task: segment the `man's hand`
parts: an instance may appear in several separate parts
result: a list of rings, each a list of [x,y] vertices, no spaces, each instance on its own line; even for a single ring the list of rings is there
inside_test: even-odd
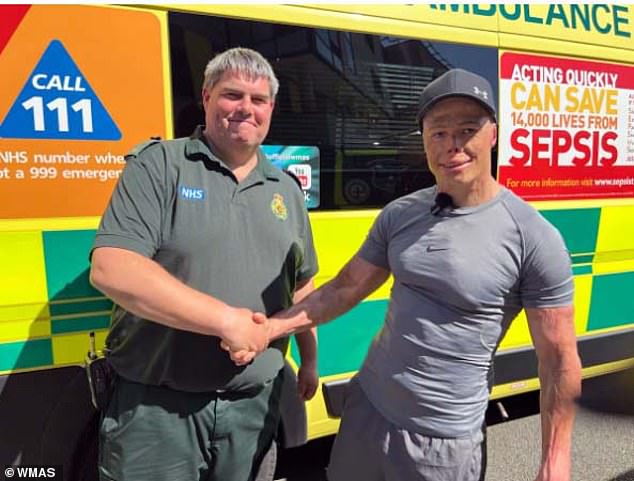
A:
[[[569,462],[564,463],[564,465],[549,471],[548,471],[542,467],[539,472],[534,481],[570,481],[571,477],[570,475],[571,471],[571,467]]]
[[[238,322],[240,326],[239,332],[223,338],[221,342],[221,347],[229,353],[230,357],[235,364],[239,366],[245,365],[251,362],[255,356],[265,350],[270,340],[270,323],[266,316],[262,313],[257,312],[253,313],[246,309],[240,309],[249,315],[245,322],[243,315]],[[263,343],[258,344],[258,338],[248,338],[250,332],[260,333],[264,332],[267,340]],[[253,339],[256,342],[248,342]]]
[[[297,392],[300,399],[307,401],[313,398],[316,392],[319,382],[319,378],[317,370],[317,366],[314,364],[302,364],[299,369],[297,377]]]
[[[222,348],[230,352],[232,360],[238,365],[248,364],[255,356],[267,348],[270,340],[270,325],[267,318],[261,313],[254,313],[248,309],[239,309],[233,309],[231,317],[227,320],[226,327],[221,343]]]

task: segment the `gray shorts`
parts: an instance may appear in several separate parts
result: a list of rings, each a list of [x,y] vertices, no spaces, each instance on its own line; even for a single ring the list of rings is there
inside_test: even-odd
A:
[[[357,380],[353,378],[347,388],[343,415],[341,425],[334,443],[327,472],[329,481],[479,481],[484,479],[486,456],[486,449],[483,431],[478,431],[472,438],[446,438],[432,437],[401,429],[388,421],[379,413],[367,398]]]

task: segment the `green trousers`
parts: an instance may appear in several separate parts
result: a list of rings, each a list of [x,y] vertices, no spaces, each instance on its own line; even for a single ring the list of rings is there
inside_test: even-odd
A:
[[[249,481],[255,480],[259,467],[275,436],[279,420],[279,403],[282,379],[281,375],[250,393],[189,393],[162,387],[139,384],[118,378],[112,397],[103,417],[100,430],[99,472],[101,481]]]

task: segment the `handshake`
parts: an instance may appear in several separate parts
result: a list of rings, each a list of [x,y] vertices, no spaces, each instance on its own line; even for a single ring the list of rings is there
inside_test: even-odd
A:
[[[239,366],[245,365],[252,361],[254,357],[266,349],[271,341],[277,337],[281,337],[282,333],[274,332],[275,323],[261,312],[253,312],[249,309],[237,308],[227,320],[223,335],[221,337],[221,347],[228,352],[233,362]]]
[[[263,313],[253,312],[247,308],[232,309],[226,321],[224,332],[221,336],[221,347],[228,352],[233,362],[239,367],[248,364],[260,353],[266,349],[272,340],[287,335],[290,329],[285,328],[285,322],[290,314],[288,310],[278,312],[274,317],[267,318]],[[296,339],[299,350],[301,361],[297,375],[297,392],[300,399],[309,400],[314,396],[319,384],[319,378],[317,368],[317,361],[316,330],[310,329],[296,334]]]

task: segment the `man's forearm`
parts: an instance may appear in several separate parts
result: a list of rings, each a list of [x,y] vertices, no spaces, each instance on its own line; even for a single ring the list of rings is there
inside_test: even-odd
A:
[[[316,367],[317,357],[317,328],[312,328],[301,332],[297,333],[295,337],[299,351],[301,366],[310,367]],[[299,284],[296,289],[293,296],[293,304],[297,304],[303,300],[309,295],[314,292],[314,282],[312,278],[304,281]]]
[[[323,285],[300,302],[271,318],[271,334],[273,338],[282,337],[320,325],[341,315],[349,310],[374,291],[386,281],[389,276],[389,271],[374,265],[355,255],[341,270],[334,279]]]
[[[136,315],[174,328],[208,335],[221,336],[225,333],[227,320],[231,318],[235,309],[221,301],[189,287],[171,275],[155,262],[139,255],[122,249],[101,248],[94,251],[90,282],[115,302]]]
[[[312,328],[302,332],[298,332],[295,336],[300,357],[301,366],[311,366],[316,365],[317,359],[317,328]]]
[[[542,460],[539,479],[544,481],[553,480],[570,480],[572,435],[575,413],[575,401],[580,394],[581,369],[579,359],[576,354],[569,353],[569,359],[563,359],[556,365],[540,365],[540,374],[541,386],[540,401],[542,436]]]
[[[256,324],[267,325],[270,340],[283,337],[315,327],[343,314],[373,292],[386,281],[389,276],[389,270],[374,265],[355,255],[342,269],[333,280],[325,284],[298,303],[268,319],[262,314],[256,313],[253,318]],[[222,347],[231,352],[231,357],[236,364],[243,365],[251,361],[258,351],[237,343],[232,343],[227,339],[223,339]]]
[[[272,337],[277,338],[286,336],[312,328],[331,320],[346,312],[360,301],[355,294],[354,289],[346,286],[336,278],[312,293],[301,302],[276,315],[272,319]]]
[[[536,481],[570,481],[572,433],[575,413],[575,402],[581,391],[581,365],[577,350],[577,343],[574,320],[574,309],[571,304],[563,306],[535,308],[527,308],[526,313],[529,327],[539,363],[539,378],[541,386],[540,400],[542,437],[542,461]]]

